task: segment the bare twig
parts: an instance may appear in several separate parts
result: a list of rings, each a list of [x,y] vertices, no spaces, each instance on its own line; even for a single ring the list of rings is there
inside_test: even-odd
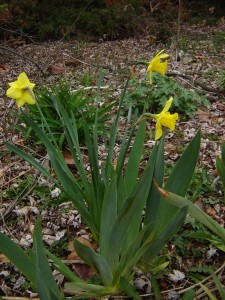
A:
[[[16,34],[21,36],[19,37],[23,36],[27,39],[28,39],[32,42],[33,42],[32,38],[23,32],[21,28],[18,30],[14,30],[6,28],[0,27],[0,29],[5,31],[10,32]],[[12,23],[12,24],[17,26],[16,24]]]
[[[94,67],[99,68],[107,69],[112,70],[111,67],[107,66],[98,65],[92,64],[90,64],[79,59],[75,58],[72,56],[68,54],[63,53],[63,56],[65,56],[77,61],[80,63],[85,65]]]
[[[211,88],[207,86],[201,82],[197,80],[195,80],[193,76],[181,74],[179,73],[175,73],[175,72],[173,73],[166,73],[166,75],[170,77],[175,76],[177,76],[188,80],[191,81],[192,85],[196,85],[200,87],[204,90],[211,93],[218,94],[222,94],[222,91]]]

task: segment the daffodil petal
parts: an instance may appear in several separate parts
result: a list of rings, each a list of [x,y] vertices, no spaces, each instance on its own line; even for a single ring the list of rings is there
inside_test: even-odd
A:
[[[162,111],[159,115],[161,116],[167,112],[170,108],[172,104],[173,98],[174,97],[170,97],[168,101],[166,103]]]
[[[14,99],[17,99],[21,97],[22,95],[21,89],[12,87],[10,87],[6,92],[7,97]]]
[[[151,61],[147,63],[148,66],[147,71],[149,74],[150,80],[150,84],[152,84],[152,72],[157,72],[163,75],[165,75],[168,66],[168,62],[166,59],[170,56],[167,54],[162,54],[163,51],[164,53],[164,49],[160,51],[159,51]],[[165,61],[160,61],[163,59]]]
[[[164,49],[160,51],[154,56],[157,57],[160,55],[162,54],[160,53],[162,53],[166,50]]]
[[[156,60],[156,61],[152,63],[152,71],[160,73],[160,74],[165,75],[167,69],[168,63],[168,61],[162,62],[161,62],[158,60]]]
[[[19,97],[21,98],[16,99],[16,104],[18,107],[19,108],[24,105],[26,101],[25,100],[23,97]]]
[[[25,86],[29,85],[30,82],[25,72],[21,72],[23,73],[20,73],[17,80],[19,85],[22,87],[26,87]]]
[[[26,102],[29,104],[35,104],[35,101],[31,94],[27,91],[26,90],[23,94],[23,96],[21,96],[25,99],[25,103]]]
[[[167,54],[162,54],[154,58],[159,59],[162,60],[160,59],[165,59],[169,58],[169,55]]]
[[[155,140],[157,140],[161,138],[162,134],[162,127],[160,122],[158,121],[157,120],[155,131]]]
[[[6,95],[11,98],[15,99],[16,101],[17,106],[20,107],[27,102],[29,104],[35,104],[35,97],[32,91],[35,86],[35,84],[30,82],[25,72],[21,72],[23,73],[20,73],[16,81],[9,83],[10,88],[7,90]]]
[[[35,86],[35,84],[30,82],[28,86],[31,90],[33,90]]]
[[[168,112],[166,112],[162,118],[161,118],[159,122],[160,122],[162,126],[166,127],[173,131],[174,131],[176,122],[178,118],[178,114],[177,113],[171,114]]]
[[[15,88],[20,88],[17,81],[16,81],[9,83],[9,86]]]

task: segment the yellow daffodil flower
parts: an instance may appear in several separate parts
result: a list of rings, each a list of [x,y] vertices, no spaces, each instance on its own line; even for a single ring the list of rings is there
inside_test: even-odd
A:
[[[10,98],[12,98],[16,100],[16,103],[18,107],[20,107],[26,103],[31,104],[35,104],[35,97],[33,93],[33,89],[35,85],[35,84],[30,82],[25,72],[22,72],[18,77],[18,78],[16,81],[9,83],[10,88],[7,90],[6,95]]]
[[[163,75],[165,75],[167,68],[168,64],[168,60],[169,56],[168,54],[163,54],[161,53],[165,51],[163,50],[160,51],[160,52],[156,54],[152,61],[148,62],[147,64],[148,66],[147,71],[149,75],[150,83],[151,85],[152,83],[152,72],[157,72]]]
[[[155,140],[159,140],[162,135],[162,126],[169,128],[172,131],[174,131],[176,122],[178,119],[178,113],[171,114],[171,113],[167,111],[170,109],[173,100],[172,96],[166,103],[165,106],[161,112],[162,113],[156,114],[152,114],[146,113],[140,118],[142,119],[150,117],[155,119],[156,121],[156,125]]]

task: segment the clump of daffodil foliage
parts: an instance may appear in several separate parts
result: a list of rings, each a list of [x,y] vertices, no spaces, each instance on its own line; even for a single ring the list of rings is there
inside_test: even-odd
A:
[[[57,111],[57,107],[54,105],[56,100],[60,102],[68,113],[72,113],[76,117],[78,134],[80,140],[84,140],[84,131],[83,126],[85,121],[90,129],[95,124],[96,106],[98,106],[98,128],[100,131],[103,124],[113,116],[109,112],[115,104],[115,101],[105,102],[100,106],[96,101],[97,92],[96,89],[91,90],[79,89],[72,92],[69,84],[61,82],[57,87],[49,88],[45,88],[40,91],[36,91],[34,96],[33,90],[35,85],[29,81],[26,74],[22,72],[16,81],[9,83],[10,87],[7,91],[7,96],[15,99],[17,105],[20,109],[17,113],[15,110],[12,114],[22,122],[16,124],[16,129],[23,133],[24,137],[34,140],[40,145],[40,140],[29,125],[26,118],[29,117],[42,127],[51,139],[53,138],[61,148],[66,146],[65,137],[65,126]],[[27,112],[24,114],[24,109],[20,107],[27,103],[25,110]],[[47,122],[43,122],[43,116],[46,121]]]
[[[97,251],[77,239],[73,239],[73,246],[78,256],[94,271],[94,275],[86,281],[79,277],[59,258],[44,247],[41,226],[41,218],[38,217],[34,227],[33,240],[33,249],[23,250],[7,236],[0,232],[0,251],[26,276],[35,292],[37,292],[41,300],[63,300],[68,296],[75,299],[94,298],[107,298],[113,295],[128,296],[136,300],[142,299],[132,283],[136,269],[139,268],[150,273],[154,270],[162,270],[168,265],[170,261],[155,265],[157,257],[164,247],[166,242],[175,235],[184,222],[187,214],[191,215],[207,227],[224,242],[225,238],[225,230],[216,222],[190,201],[185,198],[198,160],[201,136],[199,130],[188,145],[165,182],[164,165],[164,141],[167,128],[174,132],[178,116],[178,112],[170,113],[173,102],[173,97],[169,96],[162,109],[154,113],[145,112],[141,117],[135,112],[131,117],[129,112],[125,129],[122,137],[119,128],[119,124],[124,100],[127,90],[129,79],[121,95],[118,105],[117,113],[108,132],[104,126],[102,133],[98,131],[98,107],[96,106],[95,122],[91,131],[86,122],[83,123],[85,138],[85,154],[81,149],[77,124],[78,120],[73,112],[68,112],[60,101],[54,96],[52,100],[56,111],[64,127],[67,144],[76,169],[76,174],[68,167],[61,150],[55,139],[43,110],[33,92],[34,84],[30,82],[25,73],[21,73],[16,81],[10,83],[10,87],[7,91],[8,96],[15,99],[19,107],[26,103],[37,107],[41,117],[44,128],[24,112],[27,122],[46,148],[51,165],[51,169],[47,170],[40,162],[11,143],[7,143],[8,149],[14,152],[31,164],[63,191],[79,213],[83,221],[88,227],[97,245]],[[151,85],[154,81],[153,72],[157,72],[164,76],[167,68],[168,55],[160,51],[151,62],[147,62],[147,71]],[[155,141],[152,149],[145,149],[145,142],[148,137],[147,122],[150,117],[156,121],[155,132]],[[53,269],[61,273],[64,277],[63,287],[59,287],[53,275]],[[105,158],[99,157],[99,144],[100,140],[106,150]],[[149,151],[148,158],[142,165],[143,151]],[[115,157],[115,149],[119,142],[120,150]],[[184,293],[184,298],[189,296]]]

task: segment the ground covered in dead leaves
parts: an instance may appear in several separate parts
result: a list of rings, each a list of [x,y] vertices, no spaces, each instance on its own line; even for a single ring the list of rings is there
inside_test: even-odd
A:
[[[168,72],[174,79],[187,88],[194,89],[203,94],[211,101],[207,107],[199,107],[194,118],[187,120],[183,119],[179,121],[175,132],[167,136],[166,143],[166,162],[172,164],[176,162],[179,155],[178,147],[186,145],[195,134],[197,130],[201,129],[202,135],[201,148],[197,173],[193,186],[198,192],[195,199],[196,203],[223,226],[225,221],[225,204],[215,165],[215,159],[220,153],[221,143],[225,141],[225,97],[221,84],[222,77],[225,67],[225,48],[224,35],[222,41],[219,34],[225,30],[225,24],[222,18],[219,25],[210,27],[203,24],[193,25],[185,25],[181,28],[179,50],[173,40],[165,45],[155,42],[151,35],[147,35],[130,39],[103,42],[69,41],[51,41],[43,43],[28,43],[21,37],[11,40],[2,41],[0,45],[0,113],[1,117],[0,132],[0,184],[2,189],[0,203],[0,216],[1,232],[5,233],[23,247],[32,246],[32,233],[37,214],[41,214],[44,240],[49,249],[55,251],[71,265],[74,259],[68,248],[69,241],[76,237],[91,239],[88,230],[82,222],[78,213],[62,193],[40,175],[34,168],[11,153],[5,147],[5,141],[10,141],[20,146],[28,152],[36,152],[36,158],[48,168],[49,164],[45,151],[36,145],[29,144],[20,133],[16,132],[13,128],[17,121],[12,117],[11,110],[16,110],[14,101],[6,98],[5,93],[9,82],[14,81],[20,72],[25,71],[28,75],[31,81],[36,83],[38,89],[43,84],[51,85],[60,78],[69,81],[75,90],[82,85],[82,79],[92,74],[92,85],[96,85],[96,80],[99,67],[103,67],[104,73],[103,83],[111,92],[115,100],[123,88],[125,77],[136,60],[150,60],[156,52],[164,48],[170,56]],[[191,268],[207,265],[211,265],[218,269],[224,284],[224,277],[223,273],[225,257],[224,252],[218,250],[209,244],[193,240],[187,242],[183,236],[184,250],[177,240],[169,243],[167,248],[171,261],[168,271],[161,275],[160,286],[164,299],[179,299],[179,291],[193,285],[185,274]],[[25,280],[14,267],[5,263],[6,258],[0,254],[0,295],[11,296],[35,296]],[[138,272],[134,283],[142,295],[150,295],[152,291],[148,277]],[[63,276],[55,274],[59,284],[63,282]],[[184,231],[189,229],[191,222],[184,225]],[[204,299],[204,294],[200,293],[198,299]],[[89,272],[83,268],[84,276]],[[152,141],[147,142],[151,148]],[[195,255],[192,249],[196,249]]]

